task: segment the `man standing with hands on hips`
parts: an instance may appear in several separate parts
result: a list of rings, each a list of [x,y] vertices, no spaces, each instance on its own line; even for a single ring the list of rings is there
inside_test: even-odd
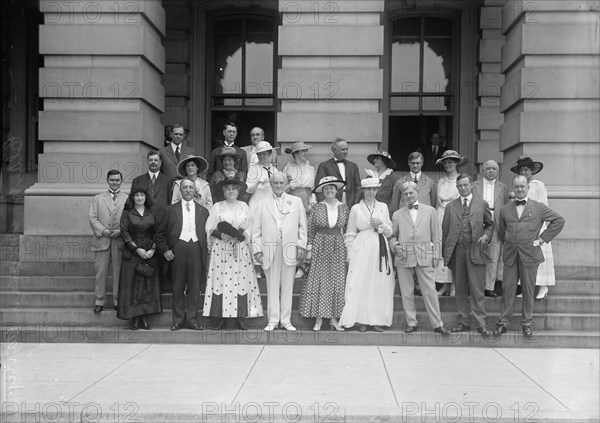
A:
[[[456,288],[456,301],[460,319],[459,325],[452,329],[452,332],[463,332],[470,330],[469,319],[471,313],[477,325],[477,332],[486,337],[491,334],[486,327],[485,295],[484,297],[486,262],[490,261],[487,255],[487,245],[492,238],[493,232],[495,226],[487,203],[479,197],[472,194],[471,175],[461,174],[457,176],[456,184],[460,197],[448,204],[445,209],[442,225],[442,246],[444,262],[453,272]]]
[[[494,332],[495,336],[506,333],[512,316],[518,279],[521,280],[523,297],[522,302],[522,330],[525,338],[533,337],[532,322],[533,307],[535,297],[534,293],[538,267],[544,260],[541,245],[548,243],[562,231],[565,223],[565,219],[545,205],[541,203],[528,198],[529,184],[525,176],[520,175],[513,178],[513,188],[516,200],[504,206],[500,211],[498,222],[498,236],[504,244],[504,290],[500,320]],[[540,230],[544,222],[548,222],[548,226],[545,231],[540,234]]]

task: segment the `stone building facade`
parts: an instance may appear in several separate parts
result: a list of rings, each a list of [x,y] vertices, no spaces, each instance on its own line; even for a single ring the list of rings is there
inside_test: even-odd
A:
[[[469,158],[468,172],[476,174],[481,163],[490,158],[501,162],[502,180],[510,184],[510,168],[519,155],[529,155],[546,165],[539,176],[548,187],[551,206],[565,216],[568,224],[554,244],[557,266],[581,270],[599,266],[600,95],[599,76],[600,43],[599,2],[572,0],[339,0],[335,1],[179,0],[79,1],[39,0],[22,2],[10,1],[3,6],[9,19],[3,66],[4,89],[2,189],[2,230],[21,232],[21,261],[79,261],[88,259],[87,238],[91,232],[86,218],[90,197],[105,188],[105,172],[114,167],[124,172],[126,184],[145,170],[145,153],[163,145],[163,124],[182,123],[189,131],[187,142],[200,154],[208,155],[225,121],[233,118],[240,125],[239,143],[249,145],[249,130],[254,126],[265,127],[267,139],[281,146],[300,140],[312,143],[311,160],[318,162],[328,157],[331,139],[342,137],[350,143],[350,156],[366,168],[366,156],[380,147],[390,151],[398,163],[405,164],[407,152],[426,144],[432,132],[440,132],[445,144]]]

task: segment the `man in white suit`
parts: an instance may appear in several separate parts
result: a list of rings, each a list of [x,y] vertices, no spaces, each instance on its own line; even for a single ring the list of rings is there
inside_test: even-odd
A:
[[[118,303],[118,293],[123,243],[120,230],[120,220],[128,195],[120,191],[123,178],[122,174],[117,170],[111,169],[107,175],[108,190],[95,196],[92,201],[89,212],[89,222],[93,232],[91,250],[96,252],[95,261],[95,271],[96,275],[95,288],[95,302],[94,313],[100,313],[105,305],[106,285],[109,267],[112,262],[113,284],[113,305],[116,310]]]
[[[482,165],[482,169],[484,178],[473,183],[473,193],[477,195],[488,203],[493,218],[496,224],[498,212],[503,206],[509,202],[509,189],[505,184],[498,180],[499,166],[497,162],[493,160],[489,160]],[[498,296],[494,291],[496,281],[502,281],[503,277],[503,268],[501,252],[502,246],[498,238],[497,226],[494,230],[492,238],[488,245],[488,250],[492,261],[486,264],[485,296],[495,298]]]
[[[280,172],[275,172],[270,179],[273,196],[264,200],[257,210],[257,215],[253,217],[253,244],[255,260],[262,265],[267,281],[268,309],[268,323],[264,330],[273,331],[279,324],[289,331],[297,330],[291,323],[292,299],[294,277],[297,263],[304,259],[307,242],[307,223],[305,211],[302,201],[299,197],[286,194],[285,190],[287,182],[285,175]]]
[[[443,326],[434,279],[435,269],[441,258],[440,245],[440,239],[437,216],[434,208],[428,205],[419,203],[419,194],[416,183],[407,180],[401,187],[402,196],[406,199],[407,204],[392,215],[393,234],[390,240],[390,247],[395,256],[395,261],[406,319],[406,333],[416,332],[418,326],[414,296],[414,287],[413,272],[416,274],[428,315],[435,332],[448,337],[448,332]]]

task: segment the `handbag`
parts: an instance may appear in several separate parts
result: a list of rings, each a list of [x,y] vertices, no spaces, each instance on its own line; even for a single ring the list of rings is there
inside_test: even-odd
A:
[[[151,266],[146,262],[142,260],[138,264],[135,269],[137,273],[145,277],[152,277],[154,273],[154,268]]]

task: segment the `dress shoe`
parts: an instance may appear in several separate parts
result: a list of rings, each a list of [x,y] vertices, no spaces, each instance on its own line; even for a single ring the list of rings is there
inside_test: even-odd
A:
[[[147,321],[144,314],[138,317],[139,326],[140,328],[146,330],[150,330],[151,328]]]
[[[131,329],[134,330],[134,331],[139,329],[140,327],[139,317],[137,316],[133,318],[131,324]]]
[[[114,308],[115,311],[118,311],[118,305],[115,305]]]
[[[415,326],[408,325],[404,332],[408,334],[412,333],[417,332],[418,328],[419,327]]]
[[[377,332],[382,332],[384,331],[382,327],[377,325],[374,325],[373,328],[374,331]]]
[[[540,286],[539,290],[536,296],[536,300],[540,300],[546,298],[549,290],[547,286]]]
[[[330,318],[330,326],[332,330],[339,331],[345,331],[345,329],[340,325],[338,321],[332,318],[331,320]]]
[[[454,297],[456,296],[456,292],[454,283],[450,284],[450,287],[449,296]]]
[[[486,297],[497,298],[497,294],[492,290],[485,290],[484,292]]]
[[[523,326],[522,330],[525,338],[529,339],[533,337],[533,331],[530,326]]]
[[[204,329],[204,328],[201,324],[197,323],[193,323],[189,326],[190,328],[191,329],[197,331],[203,331]]]
[[[450,287],[449,289],[449,284],[445,283],[443,283],[441,289],[437,291],[438,296],[442,296],[447,295],[447,292],[448,294]]]
[[[360,332],[366,332],[367,328],[366,329],[366,325],[359,325],[358,330]]]
[[[435,328],[434,329],[434,333],[437,333],[442,335],[442,337],[448,337],[450,334],[451,333],[442,326],[440,326]]]
[[[286,323],[283,327],[285,330],[290,331],[296,331],[297,329],[290,323]]]
[[[94,313],[99,313],[103,311],[103,306],[99,305],[96,305],[93,310]]]
[[[485,328],[483,327],[478,327],[477,330],[477,332],[481,334],[484,337],[489,337],[493,334]]]
[[[244,331],[248,330],[248,327],[246,323],[245,318],[237,318],[236,321],[236,325],[239,330],[243,330]]]
[[[422,293],[420,289],[416,288],[414,290],[414,295],[417,296],[422,296]]]
[[[317,317],[315,321],[315,324],[313,328],[313,331],[319,331],[321,330],[322,322],[322,318],[318,317]]]
[[[266,331],[271,332],[275,330],[277,325],[272,323],[270,323],[263,329]]]
[[[460,324],[454,328],[450,331],[455,333],[458,332],[465,332],[470,330],[470,326],[468,326],[462,323],[458,323]]]
[[[493,335],[495,336],[499,336],[503,334],[507,333],[507,328],[505,324],[499,323],[498,325],[497,323],[495,330],[493,331]]]
[[[170,330],[173,331],[180,331],[178,330],[182,329],[182,324],[180,323],[175,323],[171,326]]]

